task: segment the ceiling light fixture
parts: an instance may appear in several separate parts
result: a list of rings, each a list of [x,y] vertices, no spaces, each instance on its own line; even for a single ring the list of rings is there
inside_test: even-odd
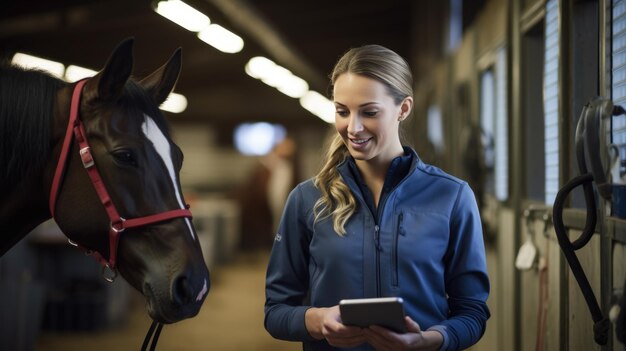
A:
[[[63,74],[65,70],[65,66],[61,63],[22,53],[16,53],[13,57],[11,62],[13,64],[21,66],[25,68],[36,69],[42,70],[47,72],[60,79],[63,79]]]
[[[166,1],[159,1],[156,6],[155,11],[159,14],[186,29],[190,31],[199,32],[206,28],[210,25],[210,19],[204,14],[180,0],[168,0]]]
[[[309,91],[303,96],[299,100],[301,106],[320,118],[324,121],[328,123],[334,123],[335,113],[335,107],[333,103],[322,95],[314,91]]]
[[[186,97],[183,95],[175,93],[170,93],[167,99],[160,105],[160,109],[166,111],[174,113],[179,113],[183,112],[186,108],[188,104]]]
[[[251,76],[264,82],[264,83],[277,89],[281,92],[293,98],[299,98],[305,95],[309,88],[308,83],[304,80],[296,76],[290,71],[276,64],[267,58],[258,56],[250,59],[246,65],[245,68],[246,73]]]
[[[308,83],[304,80],[294,75],[291,75],[284,78],[285,79],[277,88],[279,91],[288,96],[294,98],[300,98],[307,93],[309,88]]]
[[[226,53],[236,53],[242,50],[244,45],[244,42],[242,38],[231,32],[218,24],[212,24],[207,27],[198,33],[198,38],[219,50]]]
[[[276,64],[272,61],[266,58],[261,56],[257,56],[250,59],[245,66],[245,72],[252,77],[258,79],[262,80],[271,74],[273,68]]]
[[[85,78],[92,77],[98,73],[98,72],[90,69],[74,65],[68,65],[65,71],[64,78],[67,82],[75,82]]]

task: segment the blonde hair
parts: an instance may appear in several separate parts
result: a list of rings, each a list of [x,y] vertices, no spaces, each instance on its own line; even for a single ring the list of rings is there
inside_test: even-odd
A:
[[[406,98],[413,95],[411,70],[406,61],[395,52],[379,45],[366,45],[348,50],[338,61],[331,74],[331,92],[338,77],[345,73],[351,73],[371,78],[384,84],[388,93],[398,105]],[[346,234],[345,225],[356,209],[357,203],[350,189],[342,179],[336,167],[350,154],[341,137],[338,133],[332,140],[329,146],[324,163],[320,171],[314,178],[314,184],[321,191],[321,196],[314,205],[315,222],[332,216],[333,228],[340,237]]]

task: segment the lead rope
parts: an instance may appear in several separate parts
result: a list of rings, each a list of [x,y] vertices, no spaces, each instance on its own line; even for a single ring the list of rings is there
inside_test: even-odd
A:
[[[606,345],[610,327],[610,321],[604,316],[589,282],[575,252],[585,246],[589,241],[593,235],[596,223],[596,209],[592,186],[593,177],[591,173],[587,173],[576,177],[569,181],[564,187],[559,190],[554,203],[553,212],[554,227],[558,242],[575,279],[577,282],[589,309],[594,323],[593,328],[595,342],[600,345]],[[564,203],[567,196],[571,191],[582,184],[585,195],[587,210],[587,217],[585,223],[585,227],[579,238],[573,242],[570,241],[562,218]]]
[[[575,139],[575,150],[580,174],[569,181],[557,192],[553,207],[553,224],[560,248],[582,293],[594,323],[593,328],[595,342],[599,345],[607,345],[611,325],[610,321],[603,313],[575,251],[581,249],[590,241],[594,234],[597,220],[596,200],[592,183],[595,182],[599,193],[604,197],[611,186],[606,181],[604,171],[597,153],[599,142],[598,137],[601,125],[602,112],[607,112],[613,115],[624,114],[624,109],[619,106],[612,106],[608,100],[597,98],[589,102],[583,109],[577,125]],[[579,238],[572,242],[563,221],[563,211],[566,199],[572,190],[582,185],[586,206],[586,213],[585,226]],[[592,171],[588,173],[585,151],[591,155],[590,158]]]
[[[154,351],[156,348],[157,343],[162,329],[164,325],[156,321],[153,321],[144,339],[143,345],[142,346],[141,351],[146,351],[147,349],[148,344],[151,339],[151,345],[149,351]]]

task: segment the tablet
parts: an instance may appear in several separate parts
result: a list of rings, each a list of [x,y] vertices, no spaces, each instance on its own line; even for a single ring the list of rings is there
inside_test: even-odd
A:
[[[386,297],[384,298],[344,299],[339,304],[342,322],[346,325],[365,327],[372,325],[378,325],[389,329],[399,333],[406,333],[404,317],[403,299],[399,297]]]

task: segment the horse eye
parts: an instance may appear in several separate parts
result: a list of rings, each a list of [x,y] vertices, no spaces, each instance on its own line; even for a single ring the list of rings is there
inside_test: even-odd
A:
[[[113,152],[112,154],[116,161],[123,165],[137,166],[137,162],[136,158],[134,154],[131,150],[121,149],[123,150],[118,150]]]

